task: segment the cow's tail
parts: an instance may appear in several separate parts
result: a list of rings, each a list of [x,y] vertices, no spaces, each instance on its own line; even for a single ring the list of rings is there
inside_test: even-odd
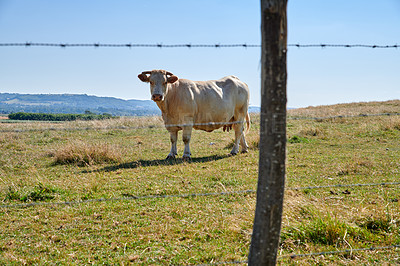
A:
[[[247,126],[245,134],[246,133],[247,134],[249,132],[251,124],[250,122],[250,118],[249,113],[247,113],[246,118],[246,126]]]

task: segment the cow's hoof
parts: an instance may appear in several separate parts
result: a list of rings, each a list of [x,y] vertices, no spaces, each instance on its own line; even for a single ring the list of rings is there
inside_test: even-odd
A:
[[[166,158],[166,160],[175,160],[176,159],[175,155],[168,155]]]
[[[238,155],[237,154],[237,152],[231,152],[227,155],[232,156]]]
[[[241,152],[242,154],[247,153],[248,153],[248,150],[242,150]]]
[[[183,161],[188,162],[186,161],[191,161],[191,157],[188,155],[184,155],[182,158]]]

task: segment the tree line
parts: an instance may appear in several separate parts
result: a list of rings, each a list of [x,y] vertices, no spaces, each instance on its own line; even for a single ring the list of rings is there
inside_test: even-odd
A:
[[[8,118],[12,120],[24,120],[45,121],[64,121],[87,120],[100,120],[114,118],[116,117],[106,113],[99,115],[101,114],[95,114],[87,111],[85,114],[59,114],[37,113],[29,113],[21,112],[13,113],[8,115]]]

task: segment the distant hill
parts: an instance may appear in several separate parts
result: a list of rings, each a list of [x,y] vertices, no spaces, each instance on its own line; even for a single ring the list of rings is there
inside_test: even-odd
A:
[[[103,114],[105,113],[120,116],[135,116],[162,115],[156,104],[150,100],[127,100],[111,97],[105,97],[91,96],[84,94],[28,94],[6,93],[0,93],[0,114],[7,114],[19,112],[48,113],[67,113],[82,114],[88,111],[98,114]],[[259,112],[261,108],[252,106],[249,108],[249,112]]]
[[[161,113],[156,104],[150,100],[126,100],[110,97],[103,97],[91,96],[84,94],[28,94],[6,93],[0,93],[0,114],[8,114],[18,112],[51,113],[71,113],[80,114],[89,111],[98,114],[108,113],[112,115],[127,116],[159,115]]]

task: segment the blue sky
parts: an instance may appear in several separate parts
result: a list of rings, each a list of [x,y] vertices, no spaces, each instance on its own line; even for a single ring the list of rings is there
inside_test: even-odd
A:
[[[253,0],[207,0],[197,1],[177,0],[141,1],[117,0],[113,1],[97,0],[0,0],[0,43],[28,42],[71,43],[150,43],[177,44],[186,43],[199,44],[260,43],[260,2]],[[0,92],[33,93],[75,93],[131,99],[150,99],[149,87],[136,78],[140,72],[153,69],[166,69],[179,77],[195,80],[217,79],[227,75],[236,75],[250,86],[251,94],[250,105],[260,105],[260,48],[131,48],[68,48],[46,47],[0,47]],[[361,101],[379,101],[400,98],[400,49],[334,48],[297,48],[291,47],[288,52],[288,107],[301,107]],[[316,43],[393,45],[400,44],[400,0],[394,0],[309,0],[305,1],[288,0],[288,43],[312,44]]]

